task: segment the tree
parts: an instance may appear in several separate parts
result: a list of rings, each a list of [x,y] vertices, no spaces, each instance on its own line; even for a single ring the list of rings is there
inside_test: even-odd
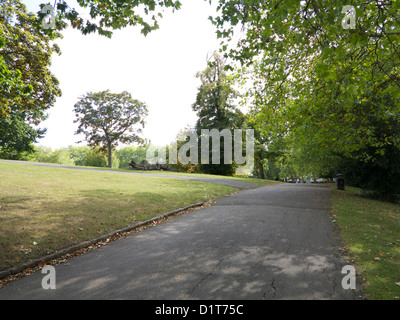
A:
[[[37,111],[46,110],[53,106],[57,97],[61,95],[58,81],[50,71],[51,61],[51,56],[54,52],[60,53],[59,47],[51,42],[51,41],[62,35],[56,32],[50,36],[45,33],[38,23],[36,15],[27,12],[25,5],[18,0],[5,0],[0,3],[0,94],[0,116],[8,116],[11,106],[16,105],[20,111],[26,110]]]
[[[134,26],[138,25],[142,27],[141,31],[145,36],[150,32],[159,28],[158,21],[162,16],[163,8],[171,8],[178,11],[182,5],[179,1],[169,0],[128,0],[124,1],[116,0],[105,0],[101,1],[91,0],[77,0],[78,4],[83,8],[90,9],[90,19],[83,18],[76,9],[69,6],[68,1],[60,0],[56,2],[54,14],[50,16],[54,25],[54,30],[61,30],[66,27],[68,20],[72,27],[79,30],[85,35],[95,32],[108,37],[112,37],[112,30],[119,29],[129,26]],[[43,4],[39,12],[40,20],[48,19],[48,12],[44,8],[45,4]],[[52,29],[47,29],[51,33]]]
[[[399,113],[400,77],[398,70],[400,63],[399,21],[398,17],[399,3],[394,1],[382,2],[368,1],[355,7],[357,20],[355,29],[344,29],[341,22],[345,15],[341,13],[343,1],[330,1],[304,1],[301,6],[297,1],[275,1],[265,2],[221,1],[220,9],[223,13],[213,21],[222,29],[224,21],[229,21],[234,25],[240,23],[245,25],[246,34],[237,49],[230,52],[230,56],[239,60],[250,67],[249,71],[254,83],[251,93],[255,98],[255,109],[259,121],[269,123],[269,135],[290,131],[295,133],[298,138],[296,143],[306,145],[308,141],[316,141],[319,149],[326,150],[333,148],[340,149],[349,154],[363,145],[376,142],[363,125],[365,113],[360,104],[374,99],[374,97],[389,94],[397,101],[389,110],[386,105],[375,105],[372,111],[384,119],[388,112]],[[229,29],[219,35],[229,35],[234,29]]]
[[[35,112],[29,111],[20,111],[17,106],[14,105],[10,107],[8,117],[0,117],[0,158],[7,159],[19,159],[27,154],[31,153],[35,151],[33,144],[34,142],[43,137],[47,130],[48,129],[33,128],[34,120],[38,118],[43,118],[43,116],[35,116],[39,111]]]
[[[302,164],[313,163],[312,171],[327,170],[335,165],[338,154],[345,157],[359,157],[361,149],[378,148],[367,161],[373,161],[390,146],[400,146],[399,132],[391,131],[383,138],[376,126],[370,126],[369,117],[373,116],[377,121],[387,123],[400,114],[400,39],[399,1],[365,1],[346,8],[341,0],[321,1],[285,1],[275,0],[266,2],[237,0],[231,1],[220,0],[219,15],[213,18],[219,37],[224,41],[232,39],[236,26],[242,25],[243,33],[237,47],[226,51],[225,55],[241,63],[243,76],[247,78],[250,87],[247,96],[253,98],[252,116],[265,137],[285,139],[294,161],[298,161]],[[355,22],[352,26],[347,22]]]
[[[44,33],[37,23],[37,17],[33,14],[27,12],[25,5],[18,0],[5,0],[0,3],[0,128],[0,155],[4,158],[18,159],[34,151],[33,143],[44,136],[46,130],[36,128],[47,117],[46,112],[54,104],[57,97],[61,95],[58,81],[50,71],[51,55],[55,52],[59,53],[59,47],[50,43],[61,34],[55,33],[51,36]]]
[[[18,70],[10,70],[3,56],[0,56],[0,90],[1,94],[0,99],[0,117],[4,117],[9,115],[10,109],[10,98],[15,99],[19,97],[32,91],[32,87],[28,85],[24,85],[21,79],[21,72]],[[2,30],[0,30],[0,52],[2,52],[6,44]]]
[[[79,123],[78,129],[75,134],[83,134],[86,140],[91,147],[99,147],[108,154],[108,166],[112,168],[112,152],[118,145],[118,143],[131,143],[135,142],[142,143],[145,141],[137,134],[142,134],[142,129],[145,125],[144,119],[148,113],[147,107],[144,103],[132,98],[131,94],[125,91],[119,94],[111,93],[110,94],[109,90],[95,93],[90,92],[80,98],[73,108],[76,115],[75,123]],[[134,128],[136,124],[140,128]]]
[[[192,110],[196,112],[198,118],[195,127],[198,137],[202,135],[201,130],[206,129],[210,130],[215,129],[219,130],[240,128],[244,121],[244,116],[242,112],[233,105],[233,101],[237,96],[237,92],[233,89],[231,80],[224,70],[224,61],[218,54],[214,53],[212,57],[208,60],[209,65],[204,71],[197,73],[197,77],[202,81],[198,91],[195,102],[192,106]],[[224,164],[224,153],[225,139],[220,143],[220,164],[212,164],[212,155],[210,150],[208,164],[200,163],[200,171],[213,174],[232,175],[235,167],[231,164]],[[201,143],[199,143],[199,150],[201,150]]]
[[[348,184],[361,188],[364,193],[383,200],[398,201],[400,194],[400,164],[398,160],[400,157],[400,148],[398,144],[392,143],[387,143],[389,137],[397,136],[400,140],[400,123],[399,115],[393,115],[384,120],[373,114],[367,114],[365,120],[370,129],[374,133],[377,143],[365,146],[354,152],[349,156],[339,153],[335,156],[338,158],[336,171],[343,174]],[[376,98],[382,103],[389,105],[394,102],[390,96]],[[368,105],[364,105],[364,109],[368,109]]]

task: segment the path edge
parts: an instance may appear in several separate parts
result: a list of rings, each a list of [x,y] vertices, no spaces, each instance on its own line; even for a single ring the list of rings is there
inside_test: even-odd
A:
[[[175,209],[139,223],[126,227],[111,232],[89,240],[84,241],[80,243],[60,250],[48,255],[40,257],[32,261],[1,271],[0,272],[0,280],[1,280],[9,276],[12,276],[22,272],[28,269],[37,267],[41,263],[44,261],[50,261],[61,257],[74,252],[78,250],[82,249],[116,236],[122,233],[130,232],[140,228],[145,227],[154,223],[162,220],[169,217],[187,210],[195,208],[200,207],[211,201],[206,199],[206,201],[200,202],[194,204],[188,205],[184,207]]]

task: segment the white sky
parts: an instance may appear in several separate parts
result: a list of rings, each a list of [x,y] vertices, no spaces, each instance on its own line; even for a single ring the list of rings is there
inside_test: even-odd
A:
[[[207,18],[215,13],[215,7],[210,6],[209,1],[199,0],[182,0],[182,8],[174,13],[167,10],[159,21],[160,29],[152,32],[145,37],[140,32],[140,27],[114,31],[112,39],[97,35],[84,36],[79,31],[68,29],[63,31],[64,38],[56,41],[62,50],[62,56],[53,55],[52,73],[58,78],[63,95],[57,101],[54,107],[49,110],[49,119],[43,122],[41,126],[48,128],[47,135],[37,143],[55,149],[75,144],[81,138],[73,134],[78,126],[73,123],[75,116],[72,110],[79,97],[90,91],[95,92],[109,89],[113,92],[119,93],[125,90],[131,93],[134,98],[146,103],[149,109],[144,135],[155,145],[164,145],[173,141],[179,131],[189,124],[194,124],[196,117],[190,106],[194,103],[200,81],[194,76],[197,72],[206,69],[206,55],[219,48],[219,42],[216,38],[216,29]],[[48,0],[23,0],[29,11],[39,12],[39,4],[48,2]],[[68,4],[73,8],[75,1],[68,0]]]

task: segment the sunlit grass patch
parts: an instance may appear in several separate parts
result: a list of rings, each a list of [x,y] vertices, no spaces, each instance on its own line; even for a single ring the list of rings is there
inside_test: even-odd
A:
[[[346,187],[346,191],[334,191],[332,212],[340,228],[342,237],[349,251],[349,258],[354,263],[361,275],[366,293],[372,299],[400,299],[400,205],[394,203],[384,202],[363,197],[357,188]]]
[[[12,163],[0,162],[0,271],[56,251],[60,249],[149,219],[162,213],[191,204],[223,196],[237,191],[237,189],[222,185],[189,180],[161,178],[108,172],[77,170],[49,167],[43,167]]]

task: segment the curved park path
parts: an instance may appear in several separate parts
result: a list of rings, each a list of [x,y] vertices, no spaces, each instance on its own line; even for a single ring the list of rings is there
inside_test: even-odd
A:
[[[0,299],[158,299],[162,300],[181,299],[223,299],[228,300],[245,299],[361,299],[361,292],[358,285],[356,290],[342,288],[342,268],[347,264],[338,250],[341,245],[327,211],[330,198],[330,189],[320,185],[308,184],[282,184],[255,188],[250,184],[240,186],[245,190],[219,200],[210,207],[199,209],[118,240],[112,242],[107,245],[71,259],[67,263],[56,266],[56,290],[44,290],[41,285],[44,274],[37,272],[32,275],[7,284],[0,291]]]

